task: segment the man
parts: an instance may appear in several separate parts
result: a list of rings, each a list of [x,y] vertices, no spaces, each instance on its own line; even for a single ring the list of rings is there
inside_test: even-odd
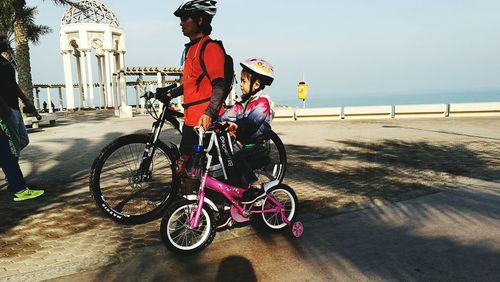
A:
[[[26,129],[23,122],[19,109],[18,98],[21,98],[28,107],[34,108],[32,104],[21,91],[15,79],[15,71],[10,62],[0,55],[0,166],[6,176],[8,183],[8,190],[14,194],[13,201],[22,201],[35,198],[40,196],[45,192],[42,190],[33,190],[29,188],[25,181],[21,170],[18,163],[19,157],[19,153],[29,142]],[[0,54],[10,49],[8,38],[5,33],[0,33]]]
[[[0,98],[1,96],[6,104],[11,108],[12,116],[6,122],[11,134],[12,140],[14,142],[18,156],[22,149],[28,145],[29,139],[20,110],[19,103],[19,99],[21,99],[28,110],[33,110],[34,108],[33,104],[23,93],[16,81],[15,74],[15,69],[9,61],[0,55]],[[0,33],[0,54],[10,50],[10,46],[7,35],[4,33]]]
[[[211,40],[210,36],[212,29],[211,23],[217,9],[215,5],[217,1],[211,0],[190,0],[183,3],[173,14],[180,18],[180,24],[184,36],[188,37],[190,41],[186,46],[183,56],[183,77],[181,86],[173,90],[168,96],[176,97],[184,94],[184,104],[185,112],[182,141],[179,148],[182,156],[178,164],[178,172],[182,173],[184,164],[192,150],[194,145],[198,143],[198,136],[194,131],[194,126],[203,126],[206,130],[221,111],[222,100],[224,89],[224,63],[225,57],[224,50],[216,43],[212,42],[208,42],[203,52],[201,50],[204,44],[207,40]],[[205,74],[200,63],[201,59],[204,62],[206,70]],[[203,53],[203,58],[199,57]]]
[[[32,199],[41,196],[45,192],[42,190],[34,190],[29,188],[24,179],[24,177],[18,163],[18,157],[17,150],[11,137],[11,135],[5,121],[11,120],[12,112],[11,110],[0,96],[0,167],[3,171],[8,181],[8,190],[13,193],[13,201],[22,201]]]

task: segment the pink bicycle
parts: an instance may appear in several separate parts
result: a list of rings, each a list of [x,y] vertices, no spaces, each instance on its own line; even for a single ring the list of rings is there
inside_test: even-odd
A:
[[[297,211],[298,200],[294,191],[288,186],[276,180],[263,184],[264,194],[246,202],[242,202],[243,194],[248,189],[230,185],[224,182],[228,179],[228,168],[232,166],[232,158],[233,148],[229,133],[223,125],[217,124],[214,128],[205,132],[202,127],[195,129],[199,136],[198,149],[203,157],[199,163],[190,169],[196,171],[200,184],[196,195],[184,195],[183,199],[171,205],[167,210],[162,219],[160,229],[162,241],[168,249],[177,253],[186,254],[196,253],[207,247],[215,238],[216,230],[231,227],[236,223],[243,223],[255,219],[259,220],[263,225],[272,230],[280,230],[288,228],[294,237],[300,237],[303,232],[303,224],[295,219]],[[214,174],[213,155],[217,155],[219,164],[218,168],[223,171]],[[203,148],[203,140],[208,140],[208,144]],[[223,174],[217,178],[214,176]]]

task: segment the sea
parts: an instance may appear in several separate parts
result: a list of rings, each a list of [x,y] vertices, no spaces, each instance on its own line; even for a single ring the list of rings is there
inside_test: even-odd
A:
[[[297,98],[297,94],[286,95],[272,91],[267,92],[277,106],[300,107],[313,108],[355,106],[398,105],[425,104],[440,104],[463,103],[492,102],[500,102],[500,89],[497,90],[465,91],[434,92],[414,93],[365,94],[347,95],[344,94],[316,95],[310,92],[305,103]],[[135,90],[131,87],[127,87],[127,93],[129,105],[135,105],[137,101]],[[99,89],[94,88],[95,105],[101,105],[100,98]],[[47,96],[44,90],[40,92],[40,103],[47,100]],[[74,91],[75,106],[79,107],[79,100],[78,91]],[[55,90],[52,90],[52,101],[57,105],[60,103],[56,99]]]
[[[500,89],[496,90],[468,91],[432,92],[395,94],[396,93],[384,94],[370,94],[342,95],[316,96],[310,93],[305,101],[299,100],[296,95],[290,98],[277,95],[275,97],[270,93],[271,98],[277,105],[284,106],[314,108],[327,107],[356,106],[394,105],[430,104],[472,103],[483,102],[500,102]]]

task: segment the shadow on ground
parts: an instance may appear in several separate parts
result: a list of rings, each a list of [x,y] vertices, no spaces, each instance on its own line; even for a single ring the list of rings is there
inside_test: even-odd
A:
[[[387,140],[375,143],[354,141],[332,142],[332,148],[286,145],[289,163],[285,181],[296,190],[302,205],[302,213],[332,214],[345,207],[356,206],[358,202],[374,199],[398,200],[403,193],[457,187],[457,182],[461,177],[500,182],[500,173],[498,155],[500,143],[489,140],[483,140],[460,143],[433,144],[425,142],[406,142]],[[158,222],[137,226],[121,226],[110,221],[93,204],[88,189],[89,171],[93,160],[108,142],[92,143],[85,139],[52,140],[52,142],[70,142],[70,148],[55,156],[55,166],[43,174],[36,166],[44,162],[50,153],[35,144],[31,145],[37,153],[27,156],[33,166],[32,172],[27,179],[47,188],[47,195],[40,200],[21,204],[13,202],[4,190],[0,194],[0,245],[3,257],[23,256],[35,253],[41,248],[39,242],[53,241],[98,227],[104,232],[117,232],[117,253],[136,248],[159,244]],[[409,230],[384,226],[378,219],[359,228],[380,234],[394,232],[401,234],[401,240],[411,239],[423,241],[427,240],[429,245],[455,244],[446,238],[421,238]],[[457,214],[464,217],[474,211],[465,209],[460,211],[452,210],[445,206],[437,207],[420,206],[407,212],[425,216],[428,209],[439,209],[441,213]],[[456,246],[461,252],[471,252],[486,259],[498,254],[481,247]],[[332,244],[324,239],[312,244],[305,249],[297,248],[307,256],[313,255],[321,249],[321,244]],[[179,264],[179,269],[193,269],[193,264],[203,271],[203,262],[194,257]],[[355,258],[347,251],[338,250],[339,254],[362,269],[363,263],[356,264]],[[275,237],[259,232],[266,244],[272,244]],[[407,273],[394,274],[398,270],[392,269],[390,278],[405,279]],[[109,132],[104,140],[112,140],[122,134]],[[173,129],[168,129],[164,138],[174,135]],[[451,263],[457,255],[452,255]],[[374,241],[365,244],[374,245]]]
[[[41,249],[41,244],[81,233],[97,227],[102,227],[104,232],[111,227],[124,232],[123,237],[116,238],[125,240],[126,249],[142,247],[151,242],[151,230],[136,228],[139,232],[139,236],[133,232],[134,226],[125,227],[114,223],[104,216],[95,205],[90,196],[88,180],[92,163],[104,147],[123,133],[111,132],[106,134],[102,142],[92,142],[86,139],[53,139],[49,142],[64,144],[68,149],[55,153],[46,151],[43,146],[32,144],[22,157],[22,161],[30,160],[30,174],[24,174],[28,183],[33,184],[46,190],[46,194],[37,200],[22,202],[13,202],[11,194],[6,191],[6,184],[2,182],[0,197],[0,247],[2,256],[7,257],[31,255]],[[166,129],[164,136],[172,135],[174,139],[179,139],[173,129]],[[42,166],[49,157],[54,165],[49,168]],[[144,129],[135,133],[145,133]],[[134,238],[140,237],[139,241]],[[158,238],[154,238],[155,243]]]
[[[400,200],[405,193],[412,192],[423,193],[427,190],[432,193],[437,190],[455,187],[462,177],[496,182],[500,182],[500,162],[496,154],[500,149],[500,142],[479,141],[464,143],[455,143],[433,144],[425,142],[409,142],[386,140],[375,143],[352,141],[332,142],[332,148],[317,147],[313,148],[307,146],[291,145],[286,147],[289,158],[289,164],[285,179],[301,196],[303,207],[308,211],[312,211],[326,207],[328,213],[328,208],[340,208],[344,205],[350,206],[362,198],[366,200],[378,198],[390,201]],[[352,198],[354,201],[347,203],[342,199]],[[305,184],[294,186],[295,182]]]

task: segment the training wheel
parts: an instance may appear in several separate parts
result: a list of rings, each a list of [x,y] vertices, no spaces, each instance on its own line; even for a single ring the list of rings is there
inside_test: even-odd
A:
[[[292,224],[291,228],[291,232],[294,237],[298,238],[302,236],[304,229],[303,225],[301,221],[296,221]]]

